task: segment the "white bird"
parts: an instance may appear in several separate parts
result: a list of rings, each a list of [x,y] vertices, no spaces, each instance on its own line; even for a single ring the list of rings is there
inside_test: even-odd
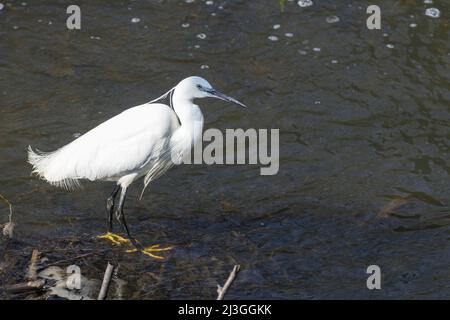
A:
[[[114,211],[119,222],[124,228],[132,244],[142,252],[143,248],[132,236],[127,226],[123,209],[127,188],[136,180],[145,176],[143,192],[148,184],[160,176],[174,164],[180,163],[202,136],[204,119],[199,106],[193,103],[195,98],[213,97],[237,104],[238,106],[245,107],[241,102],[217,91],[204,78],[193,76],[185,79],[162,96],[148,103],[130,108],[104,122],[68,144],[52,152],[34,151],[29,145],[28,160],[33,167],[33,172],[51,184],[68,189],[78,188],[80,179],[108,181],[116,181],[114,190],[107,200],[108,230],[109,239],[119,241],[117,237],[112,237],[112,223]],[[167,97],[171,100],[169,105],[156,102]],[[115,198],[121,190],[119,203],[115,211]]]

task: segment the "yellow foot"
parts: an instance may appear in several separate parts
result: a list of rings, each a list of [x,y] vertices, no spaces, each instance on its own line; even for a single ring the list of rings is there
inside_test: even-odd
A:
[[[150,246],[143,248],[145,249],[140,250],[140,252],[155,259],[163,260],[165,258],[161,256],[153,253],[157,252],[160,252],[169,251],[173,248],[172,246],[166,247],[160,247],[159,243],[155,245]],[[125,252],[135,252],[139,251],[135,248],[133,249],[128,250]]]
[[[107,234],[97,236],[98,239],[105,239],[110,241],[114,244],[119,245],[125,244],[129,244],[131,243],[130,240],[123,237],[117,234],[112,233],[112,232],[105,233]]]

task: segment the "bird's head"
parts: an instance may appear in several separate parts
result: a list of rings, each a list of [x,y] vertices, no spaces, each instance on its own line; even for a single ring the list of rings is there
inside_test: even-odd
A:
[[[241,107],[246,108],[244,104],[235,99],[215,90],[208,81],[200,77],[196,76],[191,76],[183,80],[175,87],[177,91],[181,91],[185,96],[193,99],[198,98],[203,98],[210,97],[220,99],[229,102],[233,103]]]

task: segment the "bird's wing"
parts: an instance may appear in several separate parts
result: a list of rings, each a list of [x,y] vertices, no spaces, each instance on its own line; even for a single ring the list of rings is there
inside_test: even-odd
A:
[[[165,146],[159,149],[160,151],[157,156],[151,164],[145,176],[144,181],[144,186],[141,192],[140,196],[142,199],[143,194],[149,183],[157,179],[173,166],[176,164],[180,164],[183,157],[183,155],[186,150],[186,146],[179,142],[172,139],[168,141],[166,139],[164,142]]]
[[[127,110],[101,124],[70,143],[54,152],[37,156],[42,158],[29,159],[37,173],[50,182],[67,181],[67,179],[81,179],[98,180],[118,177],[141,169],[162,154],[164,149],[170,140],[171,134],[179,125],[176,115],[172,109],[163,104],[144,104]]]

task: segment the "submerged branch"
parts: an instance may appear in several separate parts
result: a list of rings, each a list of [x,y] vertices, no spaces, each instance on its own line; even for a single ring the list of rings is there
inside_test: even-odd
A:
[[[0,199],[4,201],[9,207],[9,212],[10,210],[9,217],[9,222],[4,225],[3,228],[3,235],[11,239],[13,236],[14,228],[15,224],[12,221],[13,211],[12,207],[12,203],[5,197],[1,194],[0,195]]]
[[[107,296],[107,295],[112,277],[113,273],[116,268],[117,267],[109,262],[108,263],[105,272],[101,288],[98,296],[98,300],[104,300]]]
[[[223,300],[224,296],[234,280],[235,280],[236,276],[240,269],[240,265],[235,265],[228,278],[223,287],[222,288],[219,284],[218,287],[217,291],[218,295],[217,300]]]

